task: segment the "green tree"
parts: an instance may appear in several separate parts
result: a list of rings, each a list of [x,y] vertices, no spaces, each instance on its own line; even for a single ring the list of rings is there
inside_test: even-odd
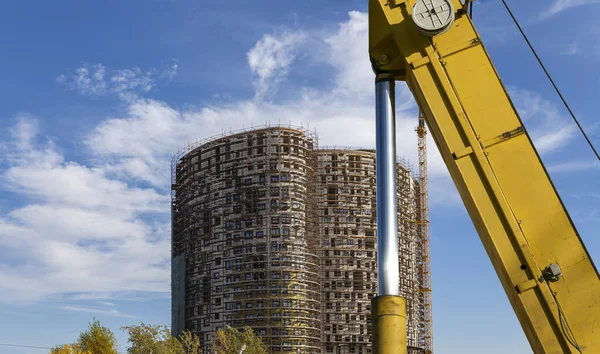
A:
[[[260,337],[256,336],[250,327],[246,326],[242,332],[241,332],[234,328],[227,326],[224,330],[222,329],[217,331],[211,342],[212,351],[217,354],[238,354],[245,344],[244,354],[267,354],[267,349],[264,343]]]
[[[63,345],[57,346],[52,348],[49,354],[92,354],[92,353],[88,351],[84,351],[79,347],[76,345],[65,344]]]
[[[118,347],[116,339],[113,333],[107,328],[100,325],[100,322],[94,319],[93,322],[89,323],[88,330],[80,334],[76,342],[72,344],[66,344],[55,347],[51,349],[50,354],[118,354]]]
[[[96,354],[118,354],[118,347],[116,339],[113,332],[109,329],[100,325],[100,322],[94,319],[93,323],[90,323],[87,331],[81,333],[78,339],[77,344],[83,351],[87,351]]]
[[[179,354],[184,353],[182,344],[175,338],[171,334],[167,326],[161,325],[150,325],[140,322],[140,325],[132,326],[125,326],[120,328],[128,333],[129,337],[128,341],[130,345],[127,349],[127,354]]]
[[[188,330],[187,330],[180,336],[179,340],[182,346],[182,354],[201,354],[202,350],[199,337],[197,335],[193,334]]]

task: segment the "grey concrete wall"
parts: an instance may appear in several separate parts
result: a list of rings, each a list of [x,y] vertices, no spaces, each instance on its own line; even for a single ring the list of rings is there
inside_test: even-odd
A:
[[[172,259],[171,295],[172,305],[172,322],[171,331],[173,336],[178,337],[182,334],[185,329],[185,256],[181,254]]]

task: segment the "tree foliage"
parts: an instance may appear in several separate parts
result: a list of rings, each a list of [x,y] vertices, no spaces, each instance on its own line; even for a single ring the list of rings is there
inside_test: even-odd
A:
[[[140,325],[125,326],[120,329],[129,334],[128,342],[130,346],[126,349],[128,354],[202,354],[202,349],[199,337],[188,331],[183,332],[179,339],[172,336],[170,331],[166,325],[151,325],[140,322]],[[52,348],[49,354],[119,354],[117,342],[113,333],[107,328],[100,325],[100,321],[95,320],[89,324],[88,330],[80,334],[76,342],[72,344],[66,344]]]
[[[92,353],[88,351],[84,351],[79,347],[76,345],[65,344],[63,345],[57,346],[51,349],[50,354],[92,354]]]
[[[171,333],[167,326],[161,325],[151,325],[140,323],[140,325],[134,326],[126,326],[121,328],[128,333],[129,337],[128,341],[130,345],[127,349],[127,354],[146,354],[150,353],[155,354],[179,354],[184,353],[184,346],[174,337],[172,337]],[[194,340],[194,336],[190,336],[190,344],[191,346]]]
[[[246,326],[242,332],[241,332],[234,328],[228,326],[224,329],[218,330],[213,337],[211,344],[212,351],[217,354],[238,354],[244,344],[246,347],[243,353],[246,354],[267,354],[267,349],[261,338],[256,335],[250,327]]]
[[[179,340],[182,346],[182,354],[201,354],[202,350],[199,337],[187,330],[180,336]]]
[[[72,344],[66,344],[55,347],[51,349],[50,354],[118,354],[118,347],[116,339],[112,331],[109,329],[100,325],[100,322],[94,319],[89,325],[88,330],[80,334],[76,342]]]
[[[81,333],[76,344],[83,350],[96,354],[118,354],[118,348],[116,339],[113,332],[108,329],[108,328],[101,326],[99,321],[94,320],[89,326],[87,331]]]

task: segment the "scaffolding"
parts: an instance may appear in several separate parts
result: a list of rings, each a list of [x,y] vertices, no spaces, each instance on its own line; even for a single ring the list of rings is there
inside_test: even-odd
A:
[[[377,292],[377,264],[376,155],[374,150],[335,147],[319,149],[317,135],[301,127],[268,126],[224,134],[191,144],[176,154],[172,162],[172,267],[173,331],[176,336],[185,328],[200,336],[205,353],[210,353],[211,334],[227,325],[237,327],[250,326],[264,340],[270,352],[371,354],[371,299]],[[410,165],[404,159],[397,159],[398,232],[400,277],[400,295],[407,299],[407,336],[409,353],[423,352],[421,342],[424,320],[419,239],[418,235],[419,190]]]
[[[320,353],[321,346],[319,258],[316,249],[318,235],[314,216],[316,204],[312,199],[315,184],[314,153],[317,142],[316,134],[302,129],[287,127],[265,127],[205,141],[186,152],[179,153],[173,161],[172,205],[173,209],[173,258],[183,254],[185,258],[185,294],[183,298],[185,311],[184,327],[200,336],[205,353],[210,353],[211,334],[227,325],[235,327],[251,326],[264,340],[271,352]]]
[[[320,149],[317,154],[318,170],[317,197],[322,241],[320,250],[323,282],[321,302],[322,306],[323,342],[325,353],[355,353],[360,354],[371,353],[371,333],[370,313],[371,299],[377,292],[377,246],[376,173],[375,154],[374,150],[339,148]],[[407,299],[407,336],[410,353],[419,352],[419,325],[422,315],[419,311],[421,304],[419,288],[418,266],[416,256],[418,246],[416,216],[418,199],[411,166],[400,158],[397,165],[398,185],[398,226],[400,281],[400,295]]]

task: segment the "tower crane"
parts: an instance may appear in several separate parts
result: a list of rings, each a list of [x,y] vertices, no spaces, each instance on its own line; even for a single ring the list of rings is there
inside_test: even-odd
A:
[[[420,241],[420,248],[419,252],[421,267],[421,288],[424,313],[424,321],[420,341],[425,353],[429,354],[433,353],[433,335],[431,270],[429,222],[428,191],[427,160],[426,140],[427,130],[423,113],[419,112],[418,126],[416,130],[418,139],[418,158],[419,180],[419,210],[418,221]]]

